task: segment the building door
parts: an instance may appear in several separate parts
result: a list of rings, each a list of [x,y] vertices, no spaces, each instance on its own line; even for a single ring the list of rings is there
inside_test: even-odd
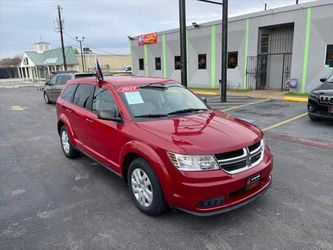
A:
[[[293,44],[294,24],[290,23],[284,24],[266,27],[259,27],[258,48],[258,52],[257,56],[250,56],[247,60],[247,79],[249,88],[256,89],[277,89],[284,90],[286,89],[285,82],[290,76],[291,61]]]

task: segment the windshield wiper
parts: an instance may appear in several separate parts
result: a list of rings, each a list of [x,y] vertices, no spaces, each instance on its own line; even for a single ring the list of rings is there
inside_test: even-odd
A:
[[[140,86],[140,88],[156,88],[165,89],[168,87],[166,86],[162,83],[156,82],[152,82],[154,83],[150,83],[146,85]]]
[[[169,115],[167,114],[145,114],[143,115],[137,115],[133,117],[136,118],[155,118],[162,117],[166,117]]]
[[[176,114],[187,113],[201,111],[206,111],[209,109],[191,108],[187,108],[189,109],[185,109],[174,111],[167,114],[169,115]]]

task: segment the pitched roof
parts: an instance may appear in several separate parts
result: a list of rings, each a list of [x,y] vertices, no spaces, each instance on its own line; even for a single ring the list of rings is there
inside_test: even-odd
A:
[[[61,48],[56,48],[58,49],[54,49],[48,50],[40,54],[34,51],[27,51],[25,52],[32,62],[37,66],[48,66],[59,65],[63,65],[63,61],[62,50]],[[70,46],[65,47],[66,64],[69,65],[76,65],[79,63],[78,62],[75,56],[73,48]]]
[[[32,51],[26,51],[25,53],[33,63],[37,66],[43,65],[43,55],[41,54],[36,53],[38,52]]]
[[[49,45],[51,43],[41,41],[36,43],[33,45],[40,44],[48,44]]]

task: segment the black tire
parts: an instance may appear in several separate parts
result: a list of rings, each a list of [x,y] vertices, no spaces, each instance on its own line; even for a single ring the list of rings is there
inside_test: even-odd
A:
[[[44,95],[44,100],[46,104],[50,104],[51,102],[47,93],[45,91],[44,93],[43,97]]]
[[[71,158],[75,158],[79,156],[79,151],[75,149],[72,145],[71,141],[70,140],[69,134],[65,126],[62,126],[60,130],[60,140],[62,149],[66,157]],[[65,138],[65,133],[67,136],[68,145],[65,146],[65,145],[63,141],[63,135]]]
[[[308,114],[311,121],[318,121],[321,119],[317,117],[310,114]]]
[[[168,207],[165,201],[163,193],[157,176],[153,170],[147,162],[142,158],[137,158],[132,161],[129,167],[127,176],[128,184],[128,188],[131,195],[136,205],[139,209],[141,211],[145,214],[152,216],[158,215],[164,212]],[[132,174],[135,170],[138,171],[143,171],[148,177],[151,184],[152,200],[150,206],[144,206],[140,204],[134,193],[132,186]]]

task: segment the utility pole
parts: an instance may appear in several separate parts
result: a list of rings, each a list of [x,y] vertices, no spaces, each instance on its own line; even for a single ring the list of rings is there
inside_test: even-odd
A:
[[[59,26],[60,30],[61,42],[62,50],[63,60],[65,72],[67,69],[67,67],[65,53],[64,43],[63,36],[63,28],[62,23],[61,12],[61,8],[59,4],[58,6],[58,10]]]
[[[181,61],[181,82],[186,88],[187,86],[187,60],[186,37],[186,15],[185,4],[185,0],[179,0],[179,14],[180,34],[180,49],[181,55],[180,53]]]
[[[221,102],[227,102],[227,50],[228,30],[228,0],[223,0],[223,2],[218,2],[210,0],[197,0],[199,1],[214,4],[223,6],[222,7],[222,24],[221,26],[222,30],[221,35],[222,33],[221,57]]]
[[[299,2],[299,0],[296,0],[296,6]]]
[[[85,66],[83,58],[82,43],[84,41],[85,37],[82,37],[80,41],[77,36],[76,38],[75,36],[76,42],[77,40],[80,44],[80,51],[81,55],[82,67],[83,72],[85,72]]]
[[[267,3],[265,3],[265,12],[267,9]]]
[[[227,102],[227,50],[228,30],[228,0],[223,0],[222,11],[222,46],[221,53],[222,51],[221,59],[222,57],[221,64],[221,102]]]

